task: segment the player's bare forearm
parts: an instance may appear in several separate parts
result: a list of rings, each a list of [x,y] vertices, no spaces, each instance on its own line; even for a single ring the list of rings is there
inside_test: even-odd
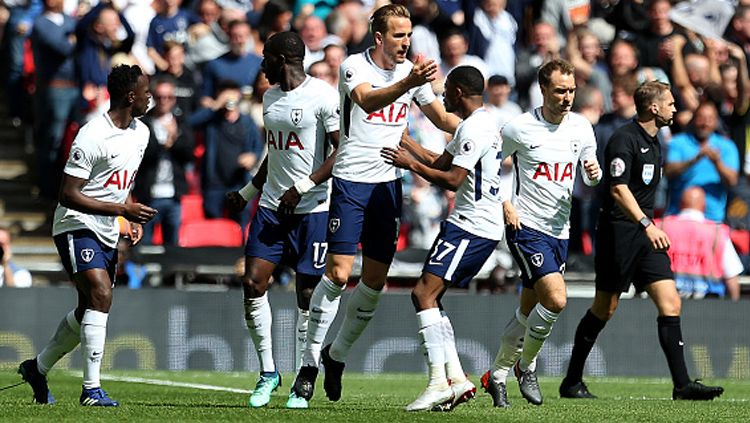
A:
[[[637,201],[626,184],[618,184],[611,187],[610,192],[617,206],[634,222],[639,222],[645,215]]]
[[[156,215],[157,211],[154,209],[139,203],[128,202],[127,198],[124,204],[100,201],[82,194],[82,189],[88,181],[83,179],[64,174],[60,192],[59,203],[63,206],[83,213],[106,216],[122,216],[130,221],[143,224],[149,221]]]
[[[267,179],[267,173],[268,175],[267,167],[267,163],[268,159],[266,154],[263,161],[256,174],[252,179],[251,182],[258,190],[261,190]]]
[[[454,134],[456,129],[460,122],[459,117],[446,111],[442,103],[435,99],[432,103],[425,105],[420,108],[422,111],[435,126],[444,131],[452,135]]]
[[[367,113],[372,113],[385,107],[391,104],[414,86],[410,85],[409,80],[405,78],[392,85],[386,87],[374,89],[369,83],[364,83],[357,86],[351,93],[351,99],[361,108]]]
[[[319,168],[310,175],[310,179],[317,185],[329,179],[332,175],[332,171],[335,161],[337,153],[337,150],[334,150],[331,155],[327,158]]]
[[[443,188],[455,192],[461,184],[468,174],[467,170],[458,166],[453,166],[447,171],[437,169],[416,161],[413,161],[409,169],[418,174],[430,182]]]
[[[437,161],[440,155],[424,148],[412,138],[407,133],[408,129],[405,129],[402,135],[400,145],[406,149],[418,160],[425,164],[430,165]]]

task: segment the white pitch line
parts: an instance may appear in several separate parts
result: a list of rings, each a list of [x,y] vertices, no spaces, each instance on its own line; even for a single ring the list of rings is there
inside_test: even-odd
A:
[[[218,391],[247,394],[253,392],[250,390],[219,386],[184,382],[179,382],[167,380],[155,379],[151,379],[136,377],[105,375],[101,375],[101,379],[105,380],[121,382],[138,383],[153,385],[186,388],[203,390]]]

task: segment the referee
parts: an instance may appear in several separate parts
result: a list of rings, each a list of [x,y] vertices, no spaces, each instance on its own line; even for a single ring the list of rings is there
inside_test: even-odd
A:
[[[604,186],[609,188],[609,194],[605,196],[597,230],[595,266],[596,276],[596,291],[593,304],[579,323],[567,374],[560,387],[560,395],[564,398],[594,398],[582,380],[584,365],[598,335],[616,310],[621,292],[627,291],[632,281],[638,291],[646,291],[658,309],[658,337],[668,363],[674,386],[672,399],[699,400],[710,400],[722,394],[724,388],[706,386],[697,381],[690,380],[685,363],[680,323],[681,300],[677,292],[669,258],[666,252],[670,244],[668,236],[652,223],[655,192],[661,178],[661,150],[656,135],[660,128],[671,125],[675,111],[674,99],[667,84],[654,81],[642,84],[634,94],[638,118],[616,130],[606,148]]]

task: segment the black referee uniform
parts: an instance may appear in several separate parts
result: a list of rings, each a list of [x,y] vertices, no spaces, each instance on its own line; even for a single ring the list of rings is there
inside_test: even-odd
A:
[[[632,282],[638,291],[643,291],[648,284],[665,279],[674,279],[670,261],[666,251],[658,251],[654,249],[644,231],[645,227],[641,222],[633,222],[615,202],[610,192],[611,186],[619,184],[626,184],[643,212],[652,220],[655,194],[661,178],[662,160],[661,149],[658,139],[650,135],[634,120],[620,128],[614,133],[605,150],[604,185],[605,195],[596,233],[596,253],[595,257],[596,289],[607,292],[622,292],[627,291]]]

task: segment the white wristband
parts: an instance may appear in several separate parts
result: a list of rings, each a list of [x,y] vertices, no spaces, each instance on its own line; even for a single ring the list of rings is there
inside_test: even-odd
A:
[[[251,180],[250,182],[238,191],[240,195],[245,201],[249,201],[253,199],[257,194],[259,192],[258,188],[256,188],[252,182]]]
[[[316,183],[313,181],[308,177],[306,177],[296,182],[294,185],[295,188],[300,195],[304,194],[316,186]]]

